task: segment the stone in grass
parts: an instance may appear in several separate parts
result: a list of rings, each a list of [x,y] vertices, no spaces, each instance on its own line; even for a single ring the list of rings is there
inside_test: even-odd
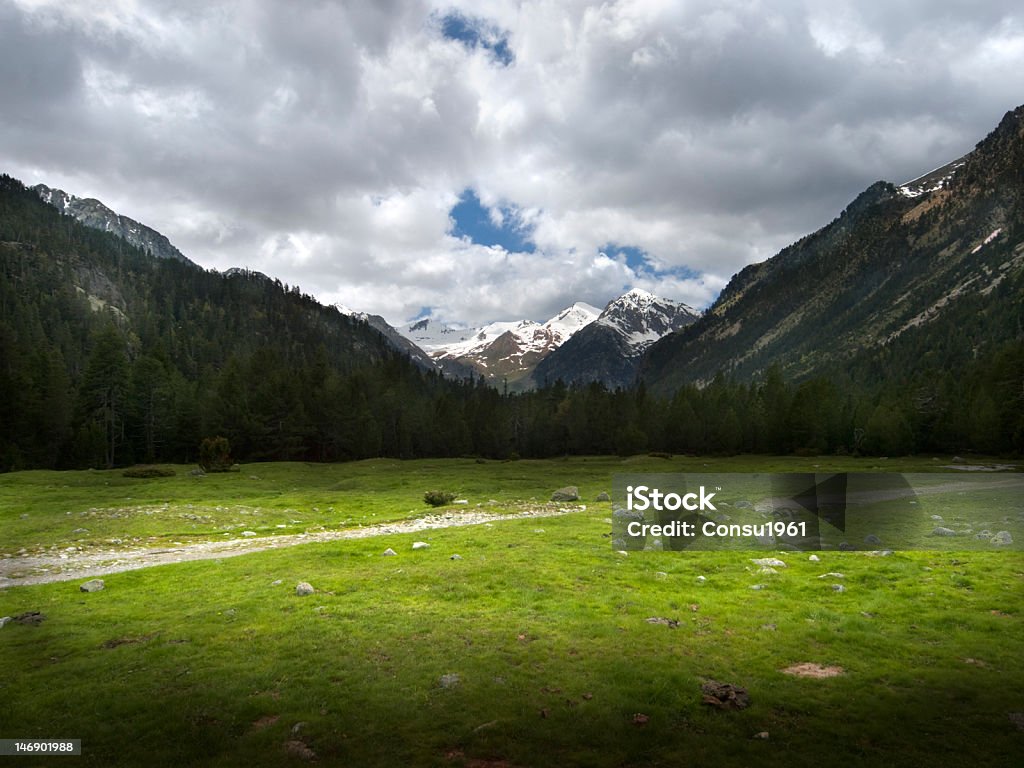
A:
[[[702,584],[706,582],[707,581],[706,577],[702,575],[698,575],[696,578],[697,582]]]
[[[105,582],[101,579],[93,579],[82,583],[79,587],[80,591],[88,593],[97,592],[103,590],[105,587]]]
[[[991,538],[991,543],[997,545],[1008,545],[1013,543],[1012,537],[1009,531],[1000,531]]]
[[[608,502],[611,500],[609,494],[606,492],[601,492],[595,499],[596,502]]]
[[[426,549],[430,547],[429,543],[419,541],[412,543],[412,550],[419,550]]]
[[[567,502],[580,500],[579,489],[575,486],[566,486],[555,491],[550,498],[551,501],[556,502]]]
[[[439,682],[440,687],[444,689],[452,689],[458,686],[461,682],[461,676],[456,673],[449,673],[441,676]]]
[[[388,548],[384,551],[382,556],[397,556],[397,554],[392,548]]]
[[[957,535],[956,531],[946,527],[939,526],[934,528],[931,535],[933,536],[948,537],[955,536]]]
[[[308,596],[314,594],[315,591],[312,585],[307,582],[299,582],[296,587],[295,591],[297,596]]]
[[[462,556],[457,553],[451,555],[449,559],[454,561],[457,560],[463,560]]]
[[[767,567],[781,568],[787,567],[786,563],[777,558],[760,558],[758,559],[752,559],[752,561],[755,565]]]
[[[762,590],[766,588],[766,585],[762,584],[756,584],[749,587],[752,590],[758,591]]]
[[[759,568],[757,572],[758,574],[767,575],[774,575],[780,572],[774,568],[770,566],[764,566]]]
[[[3,628],[5,625],[13,620],[11,616],[6,616],[4,617],[0,617],[0,628]]]
[[[240,535],[244,537],[255,537],[258,535],[256,532],[248,530],[244,530],[246,531],[242,531]]]
[[[814,562],[819,562],[820,560],[819,556],[815,554],[811,554],[808,559],[809,561]]]
[[[729,683],[723,683],[713,680],[707,680],[701,685],[702,703],[722,710],[739,710],[750,706],[750,697],[746,689]]]
[[[840,579],[844,579],[845,577],[843,573],[835,572],[828,572],[817,577],[820,579],[833,578]]]
[[[867,545],[877,546],[877,545],[881,544],[881,539],[877,536],[873,534],[868,534],[864,539],[864,543]]]
[[[842,584],[832,584],[831,586],[832,590],[838,593],[842,593],[845,592],[845,586]]]

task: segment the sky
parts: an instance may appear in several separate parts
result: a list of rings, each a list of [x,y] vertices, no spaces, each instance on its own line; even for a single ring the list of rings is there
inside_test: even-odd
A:
[[[93,198],[164,233],[188,257],[207,268],[247,267],[298,286],[323,301],[382,315],[395,326],[421,316],[474,325],[501,319],[547,319],[577,300],[599,306],[634,286],[703,309],[741,267],[764,259],[835,218],[856,195],[876,180],[907,181],[968,152],[1024,97],[1024,10],[1018,0],[751,1],[399,0],[196,2],[188,0],[0,0],[0,172]]]

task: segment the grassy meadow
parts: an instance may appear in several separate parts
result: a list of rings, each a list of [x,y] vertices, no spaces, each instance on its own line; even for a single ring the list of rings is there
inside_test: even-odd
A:
[[[1020,551],[904,552],[877,558],[862,552],[777,553],[789,566],[761,575],[750,552],[614,552],[609,542],[611,504],[592,501],[619,472],[931,471],[949,461],[818,458],[665,459],[638,457],[505,462],[379,460],[337,465],[251,464],[234,473],[193,477],[181,466],[171,478],[129,479],[118,472],[26,472],[0,476],[0,557],[115,546],[156,546],[231,538],[247,531],[266,536],[348,528],[434,513],[421,499],[427,489],[451,490],[469,502],[450,513],[518,511],[565,485],[578,485],[584,504],[571,514],[332,542],[107,575],[103,592],[80,593],[78,580],[0,589],[0,617],[39,611],[47,617],[38,627],[12,622],[0,629],[0,738],[80,738],[84,754],[73,764],[103,766],[268,766],[293,765],[505,767],[510,766],[806,765],[899,766],[1011,765],[1024,749],[1024,557]],[[702,703],[701,683],[709,678],[747,689],[750,707],[724,711]],[[817,679],[782,672],[802,662],[843,669],[839,676]],[[24,759],[25,765],[63,765],[68,758]],[[296,596],[299,581],[312,583],[314,595]]]

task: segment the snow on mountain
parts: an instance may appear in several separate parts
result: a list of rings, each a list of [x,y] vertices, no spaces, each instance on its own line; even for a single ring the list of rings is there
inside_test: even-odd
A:
[[[966,164],[966,156],[935,169],[917,178],[900,185],[897,190],[902,195],[911,199],[946,187],[959,169]]]
[[[538,364],[531,377],[537,385],[558,380],[581,383],[600,382],[609,387],[628,386],[633,382],[643,352],[657,340],[697,320],[698,312],[687,305],[658,297],[643,289],[634,289],[608,303],[598,319],[583,328]]]
[[[530,320],[500,321],[474,328],[445,324],[429,318],[421,319],[399,329],[401,334],[428,353],[434,360],[443,364],[447,361],[458,361],[470,367],[496,383],[500,380],[514,382],[528,375],[539,361],[556,349],[580,329],[595,321],[599,314],[597,309],[583,302],[577,302],[543,323]]]
[[[493,322],[477,328],[469,328],[446,324],[427,318],[412,323],[398,330],[435,358],[459,358],[485,355],[488,348],[507,333],[517,346],[517,351],[510,354],[521,356],[533,352],[542,352],[557,347],[578,330],[596,319],[599,314],[597,309],[583,302],[577,302],[543,324],[530,320]]]
[[[692,322],[699,316],[699,312],[685,304],[658,297],[647,291],[635,288],[610,302],[595,322],[617,331],[627,342],[634,355],[638,355],[653,343],[672,331]]]

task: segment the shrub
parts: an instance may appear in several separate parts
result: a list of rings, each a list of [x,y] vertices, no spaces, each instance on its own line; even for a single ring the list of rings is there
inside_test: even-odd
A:
[[[143,466],[136,466],[125,469],[122,473],[123,476],[129,478],[145,478],[172,477],[176,474],[173,469],[157,467],[158,466],[141,465]]]
[[[424,502],[431,506],[437,507],[449,504],[456,498],[456,494],[437,490],[429,490],[424,493]]]
[[[200,445],[199,454],[199,465],[206,472],[226,472],[230,471],[233,463],[230,457],[230,445],[228,440],[221,436],[205,438]]]

